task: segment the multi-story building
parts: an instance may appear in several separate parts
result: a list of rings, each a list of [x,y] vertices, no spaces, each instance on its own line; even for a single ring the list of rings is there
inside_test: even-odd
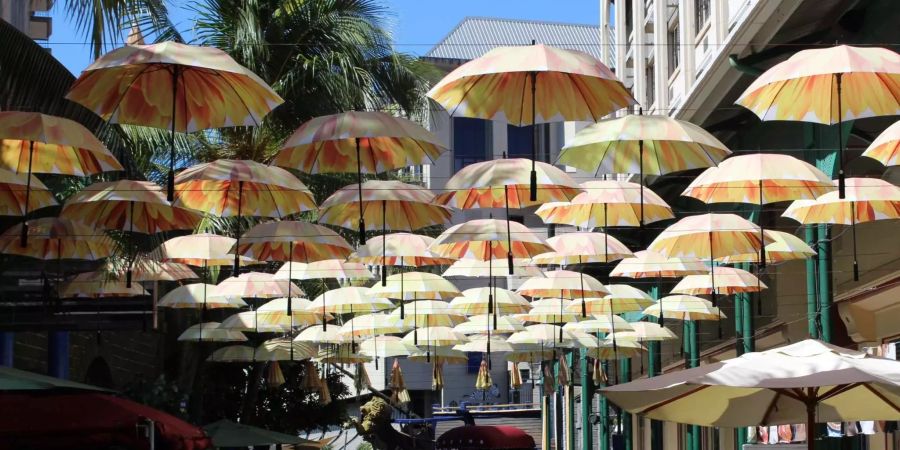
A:
[[[34,40],[46,46],[46,44],[52,32],[52,20],[49,14],[50,10],[53,5],[53,0],[0,0],[0,19],[5,20]]]

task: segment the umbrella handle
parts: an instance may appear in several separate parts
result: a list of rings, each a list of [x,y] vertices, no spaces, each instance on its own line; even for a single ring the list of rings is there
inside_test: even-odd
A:
[[[358,196],[360,212],[359,223],[359,245],[363,245],[365,242],[365,227],[364,210],[362,188],[361,155],[360,142],[360,138],[356,138],[355,142],[357,158],[357,166]]]
[[[857,249],[856,226],[856,222],[855,215],[856,213],[855,202],[851,201],[850,204],[851,209],[850,213],[851,221],[852,245],[853,249],[853,281],[859,281],[859,269],[857,257]]]
[[[532,167],[530,175],[530,201],[535,202],[537,201],[537,182],[536,163],[537,155],[538,133],[538,128],[535,123],[536,119],[536,92],[537,72],[533,70],[530,74],[531,82],[531,91],[532,103],[531,108],[532,116],[531,125],[533,129],[532,144]]]
[[[31,182],[32,176],[32,168],[34,145],[34,141],[32,140],[29,147],[29,154],[28,171],[26,185],[25,202],[24,207],[23,220],[20,239],[20,247],[24,248],[27,247],[28,230],[27,221],[29,211]]]
[[[842,200],[846,198],[846,187],[844,167],[844,154],[842,119],[842,73],[838,72],[836,75],[836,84],[838,108],[838,122],[837,120],[838,136],[838,181],[839,199]]]
[[[238,199],[236,227],[236,234],[235,253],[233,267],[233,276],[237,277],[240,273],[240,249],[239,249],[241,233],[241,225],[240,221],[242,212],[242,193],[243,181],[238,181]]]

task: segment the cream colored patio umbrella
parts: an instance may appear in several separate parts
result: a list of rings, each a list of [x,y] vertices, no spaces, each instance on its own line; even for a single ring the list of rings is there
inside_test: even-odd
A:
[[[868,355],[815,340],[806,340],[766,351],[747,353],[737,358],[605,388],[602,394],[627,411],[654,419],[707,426],[730,427],[806,423],[809,436],[807,448],[814,449],[813,431],[818,421],[897,420],[900,416],[900,362]]]
[[[206,322],[191,326],[181,333],[177,339],[178,341],[215,342],[240,342],[247,341],[247,337],[239,331],[221,328],[219,322]]]

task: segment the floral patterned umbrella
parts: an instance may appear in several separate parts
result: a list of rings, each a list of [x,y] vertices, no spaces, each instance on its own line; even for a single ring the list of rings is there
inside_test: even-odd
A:
[[[850,225],[852,234],[853,256],[853,279],[858,282],[859,278],[856,243],[856,224],[872,221],[900,218],[900,188],[884,180],[871,178],[847,178],[845,196],[835,195],[834,191],[825,194],[813,200],[798,200],[792,203],[782,215],[804,224],[819,223]]]
[[[384,235],[386,230],[409,231],[446,223],[450,220],[451,212],[448,208],[433,203],[434,194],[426,188],[393,180],[368,180],[363,183],[361,187],[355,184],[343,187],[327,198],[320,206],[319,222],[350,229],[357,229],[356,218],[362,215],[370,230],[381,229]],[[357,192],[362,189],[362,202],[358,201]]]
[[[775,65],[757,78],[744,92],[735,103],[749,109],[763,120],[788,120],[810,122],[830,125],[839,124],[846,120],[854,120],[870,117],[900,114],[900,94],[897,89],[900,79],[900,54],[888,49],[875,47],[857,47],[841,45],[835,47],[799,51],[787,60]],[[842,127],[838,127],[838,199],[845,199],[845,183]]]
[[[306,173],[328,173],[357,172],[357,191],[359,204],[364,202],[362,190],[362,173],[377,173],[435,161],[447,149],[434,134],[412,121],[379,112],[350,112],[314,118],[300,126],[288,139],[273,160],[274,165],[302,171]],[[359,216],[360,243],[364,241],[365,217]]]
[[[869,146],[863,153],[862,156],[868,157],[876,160],[886,166],[893,166],[900,165],[900,120],[883,131]]]
[[[514,265],[511,260],[515,258],[529,258],[552,250],[545,240],[539,237],[527,227],[517,222],[510,222],[494,219],[478,219],[455,225],[447,229],[432,242],[428,249],[437,256],[456,259],[466,259],[487,260],[507,258],[510,268]]]
[[[351,260],[367,264],[389,266],[414,267],[444,265],[448,265],[454,262],[454,258],[438,257],[427,249],[435,239],[428,236],[406,233],[392,233],[387,235],[370,238],[365,245],[359,247],[356,253],[350,257]]]
[[[193,325],[180,334],[177,340],[182,341],[211,342],[244,342],[248,340],[242,332],[234,330],[221,328],[219,322],[206,322]]]
[[[180,173],[175,180],[177,198],[174,204],[221,217],[269,217],[282,218],[303,211],[315,209],[315,202],[312,192],[298,179],[285,170],[277,167],[267,166],[254,161],[242,160],[226,160],[222,159],[193,166]],[[239,255],[235,254],[233,270],[235,274],[239,273]],[[240,220],[234,235],[240,240]]]
[[[612,180],[596,180],[584,182],[580,186],[583,191],[568,202],[550,202],[540,206],[535,213],[547,223],[574,225],[585,229],[601,227],[605,230],[609,227],[637,227],[644,223],[649,223],[674,218],[671,207],[660,197],[648,188],[636,183]]]
[[[47,207],[56,205],[57,203],[52,192],[38,179],[31,180],[30,185],[26,177],[0,168],[0,216],[27,216],[28,212]],[[22,227],[18,227],[21,235]],[[27,229],[23,235],[27,236]]]
[[[248,305],[238,297],[217,297],[207,298],[206,291],[215,289],[215,285],[200,283],[194,283],[180,286],[170,291],[159,300],[158,305],[160,307],[180,309],[202,309],[206,308],[221,309],[242,308]]]
[[[143,296],[150,294],[139,285],[135,284],[129,286],[119,280],[111,279],[105,274],[94,272],[87,272],[78,275],[73,279],[62,286],[59,296],[61,298],[91,298],[126,297]]]
[[[541,45],[497,47],[478,58],[461,65],[446,76],[426,94],[442,105],[452,116],[469,117],[504,121],[517,126],[524,126],[542,123],[568,121],[583,121],[594,122],[606,115],[635,103],[634,99],[612,71],[587,53]],[[530,197],[532,201],[537,201],[537,127],[533,127],[536,135],[532,143],[532,159]]]
[[[730,295],[747,292],[757,292],[768,287],[752,274],[744,270],[728,267],[714,267],[710,274],[691,275],[684,278],[672,288],[671,293],[676,294],[699,295],[709,295],[714,292],[721,295]]]
[[[765,246],[765,259],[771,263],[778,263],[792,260],[807,259],[817,254],[804,240],[786,232],[771,230],[766,230],[765,233],[772,241]],[[724,264],[731,264],[743,262],[756,262],[760,259],[760,254],[743,254],[727,256],[718,260]]]
[[[79,123],[69,119],[33,112],[11,111],[0,111],[0,168],[12,171],[18,174],[26,173],[24,194],[25,200],[3,204],[8,208],[19,203],[24,206],[23,212],[16,215],[28,216],[29,212],[48,205],[44,186],[37,180],[32,180],[32,173],[42,173],[72,175],[82,177],[108,171],[119,171],[124,169],[117,160],[93,134]],[[37,194],[39,198],[33,206],[30,200],[32,182],[38,186]],[[27,245],[27,227],[25,222],[22,227],[22,247]]]
[[[82,105],[111,123],[129,124],[169,129],[171,133],[171,142],[167,200],[172,201],[174,197],[175,132],[192,132],[214,128],[242,126],[258,126],[266,114],[284,101],[261,79],[248,69],[238,64],[226,53],[213,47],[194,46],[168,41],[149,45],[129,45],[114,50],[100,57],[81,73],[66,98]]]
[[[204,268],[231,265],[234,257],[229,252],[236,242],[235,238],[208,233],[200,233],[172,238],[164,242],[152,255],[160,261],[178,262],[192,266]],[[240,261],[244,265],[254,263],[252,259],[243,256]]]
[[[96,260],[105,258],[111,255],[113,250],[113,242],[102,232],[64,218],[47,217],[33,220],[28,223],[28,233],[31,237],[26,247],[21,247],[19,239],[20,234],[18,225],[6,230],[0,237],[0,253],[26,256],[42,260],[60,260],[65,259]]]

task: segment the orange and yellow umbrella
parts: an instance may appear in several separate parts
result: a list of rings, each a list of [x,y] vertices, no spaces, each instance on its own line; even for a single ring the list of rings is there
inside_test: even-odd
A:
[[[111,182],[99,182],[90,185],[69,197],[59,216],[99,229],[116,230],[148,234],[183,229],[192,229],[198,224],[201,218],[199,213],[170,204],[166,199],[161,187],[151,182],[127,180]]]
[[[266,114],[283,102],[282,98],[254,73],[237,63],[226,53],[213,47],[192,46],[169,41],[150,45],[129,45],[112,51],[99,58],[80,74],[66,98],[82,105],[109,122],[146,126],[171,130],[171,138],[168,187],[168,200],[173,201],[175,151],[174,132],[192,132],[214,128],[242,126],[258,126]]]
[[[792,203],[782,215],[804,224],[837,224],[851,226],[853,251],[853,271],[854,281],[858,281],[859,277],[856,242],[856,224],[878,220],[900,219],[900,188],[884,180],[871,178],[847,178],[845,195],[843,199],[833,191],[812,200],[798,200]]]
[[[324,260],[337,259],[345,259],[352,253],[352,248],[348,242],[335,232],[323,226],[300,221],[278,221],[259,224],[249,229],[232,248],[233,253],[261,261],[295,261],[307,263]]]
[[[32,181],[32,173],[43,173],[73,175],[82,177],[108,171],[118,171],[123,169],[119,162],[92,133],[79,123],[68,119],[34,112],[6,111],[0,113],[0,168],[10,170],[19,174],[28,173],[25,178],[24,203],[18,200],[9,205],[23,204],[25,208],[22,213],[17,215],[27,216],[30,211],[47,205],[43,185],[37,180]],[[42,198],[33,209],[30,199],[32,182],[38,185],[37,195]],[[22,246],[26,246],[27,240],[26,224],[22,225]]]
[[[346,261],[342,259],[328,259],[307,263],[286,263],[279,268],[275,273],[276,279],[288,279],[303,280],[332,278],[346,280],[365,280],[374,278],[373,274],[361,263]]]
[[[794,260],[810,258],[817,253],[803,240],[789,233],[780,231],[770,230],[766,230],[765,233],[772,241],[765,246],[765,254],[766,260],[772,263],[777,263]],[[758,262],[760,254],[743,254],[741,255],[734,255],[721,258],[718,260],[725,264],[731,264],[745,262]]]
[[[480,261],[482,260],[462,259],[454,262],[442,273],[443,277],[504,277],[508,275],[507,268],[496,264],[492,264],[492,260]],[[513,262],[514,264],[514,277],[525,277],[540,276],[542,272],[531,260],[523,258],[515,258]]]
[[[611,315],[620,314],[628,312],[639,312],[654,303],[654,300],[645,292],[632,286],[623,284],[607,284],[603,286],[611,293],[603,297],[586,298],[587,313],[594,316],[599,319],[606,315]],[[575,310],[579,305],[573,304],[570,309]]]
[[[701,295],[709,295],[714,292],[721,295],[730,295],[748,292],[757,292],[768,287],[752,274],[744,270],[728,267],[714,267],[710,274],[690,275],[682,279],[670,292],[674,294]]]
[[[580,186],[583,191],[568,202],[550,202],[540,206],[535,213],[546,223],[565,224],[583,228],[610,227],[633,227],[640,226],[642,213],[644,224],[674,218],[671,207],[660,197],[648,188],[636,183],[612,180],[596,180],[582,183]]]
[[[504,121],[517,126],[526,126],[542,123],[566,121],[583,121],[594,122],[606,115],[635,103],[634,99],[614,73],[599,61],[586,53],[540,45],[495,48],[479,58],[465,63],[447,75],[426,94],[442,105],[453,116],[478,118]],[[532,141],[531,200],[537,201],[537,137]]]
[[[543,277],[533,277],[528,279],[515,291],[520,294],[531,297],[549,297],[572,298],[584,296],[589,297],[603,297],[610,293],[600,281],[589,275],[582,276],[579,272],[565,270],[547,271]]]
[[[32,220],[28,224],[28,233],[31,237],[27,246],[23,248],[18,240],[20,227],[17,225],[5,231],[0,237],[0,254],[12,254],[44,260],[59,260],[64,259],[97,260],[111,256],[113,249],[113,242],[102,232],[81,224],[62,218],[49,217]]]
[[[900,165],[900,120],[883,131],[869,146],[863,153],[862,156],[868,157],[876,160],[886,166],[893,166]]]
[[[139,282],[154,281],[177,281],[189,279],[199,279],[199,276],[185,264],[174,262],[161,262],[143,259],[133,262],[126,268],[116,266],[107,262],[105,271],[117,277],[123,275],[128,269],[133,272],[132,279]]]
[[[460,209],[489,208],[524,208],[549,202],[570,200],[581,192],[580,186],[568,175],[558,168],[546,163],[540,162],[536,163],[538,195],[536,200],[530,200],[528,193],[530,185],[528,173],[529,160],[520,158],[492,160],[471,164],[454,174],[447,182],[442,192],[434,199],[438,203]]]
[[[30,211],[56,205],[56,201],[53,194],[40,180],[34,179],[29,183],[27,179],[21,175],[0,168],[0,215],[7,216],[26,216]]]
[[[272,274],[258,272],[248,272],[238,276],[230,277],[219,283],[214,291],[209,296],[222,297],[245,298],[272,298],[289,297],[289,293],[296,295],[303,295],[303,290],[288,280],[276,280]]]
[[[606,233],[592,232],[572,232],[555,236],[545,241],[554,251],[536,256],[531,260],[536,264],[555,264],[562,265],[592,263],[599,262],[604,263],[619,260],[633,255],[626,245]]]
[[[366,229],[371,230],[381,229],[383,235],[387,230],[410,231],[449,222],[451,215],[449,208],[433,203],[434,194],[426,188],[397,181],[370,180],[360,184],[347,185],[330,196],[321,204],[319,222],[354,230],[360,225],[359,218],[365,223],[369,224]],[[360,243],[364,242],[364,236],[360,235]]]
[[[693,257],[667,257],[654,251],[642,250],[634,253],[633,257],[623,259],[613,268],[610,274],[611,277],[640,278],[678,278],[690,275],[707,273],[710,269],[698,259]]]
[[[243,300],[238,297],[217,297],[207,298],[206,292],[215,289],[215,285],[200,283],[194,283],[180,286],[170,291],[159,300],[158,305],[160,307],[183,309],[230,309],[246,307],[247,305]]]
[[[829,48],[799,51],[785,61],[774,66],[758,77],[744,92],[736,103],[749,109],[763,120],[787,120],[809,122],[832,125],[845,121],[877,116],[896,115],[900,112],[900,96],[897,91],[900,84],[900,55],[889,49],[874,47],[857,47],[841,45]],[[845,197],[845,186],[842,127],[838,127],[838,187],[840,200]]]
[[[129,297],[150,295],[149,293],[138,284],[134,284],[130,286],[121,281],[108,278],[106,274],[95,272],[87,272],[78,275],[73,279],[63,285],[59,294],[59,298],[97,298],[120,297]]]
[[[236,242],[235,238],[208,233],[199,233],[174,238],[167,240],[155,251],[154,255],[158,260],[176,262],[198,267],[209,267],[231,265],[234,257],[229,252]],[[241,257],[242,264],[250,264],[254,262],[251,258]]]
[[[180,173],[175,180],[177,195],[175,205],[200,211],[220,217],[270,217],[283,218],[289,215],[316,208],[312,192],[298,179],[283,169],[247,160],[228,160],[222,159],[193,166]],[[235,254],[233,272],[239,273],[239,255]],[[240,221],[238,221],[234,236],[240,241]]]
[[[508,266],[513,266],[512,258],[528,258],[553,250],[545,241],[524,225],[517,222],[511,222],[494,219],[478,219],[455,225],[443,232],[429,245],[429,250],[437,256],[456,259],[472,259],[483,260],[508,258]]]
[[[561,150],[557,164],[565,164],[593,173],[635,173],[639,175],[638,183],[643,184],[645,175],[663,175],[669,173],[714,166],[731,153],[726,146],[699,126],[665,116],[628,115],[620,118],[604,120],[589,126],[577,133],[574,139]],[[638,190],[639,204],[643,204],[644,189]],[[638,218],[641,225],[645,223],[643,210]]]
[[[364,245],[359,247],[356,253],[350,257],[351,260],[374,265],[411,267],[446,265],[452,264],[456,259],[439,257],[428,250],[434,239],[428,236],[406,233],[392,233],[387,235],[371,237]]]

